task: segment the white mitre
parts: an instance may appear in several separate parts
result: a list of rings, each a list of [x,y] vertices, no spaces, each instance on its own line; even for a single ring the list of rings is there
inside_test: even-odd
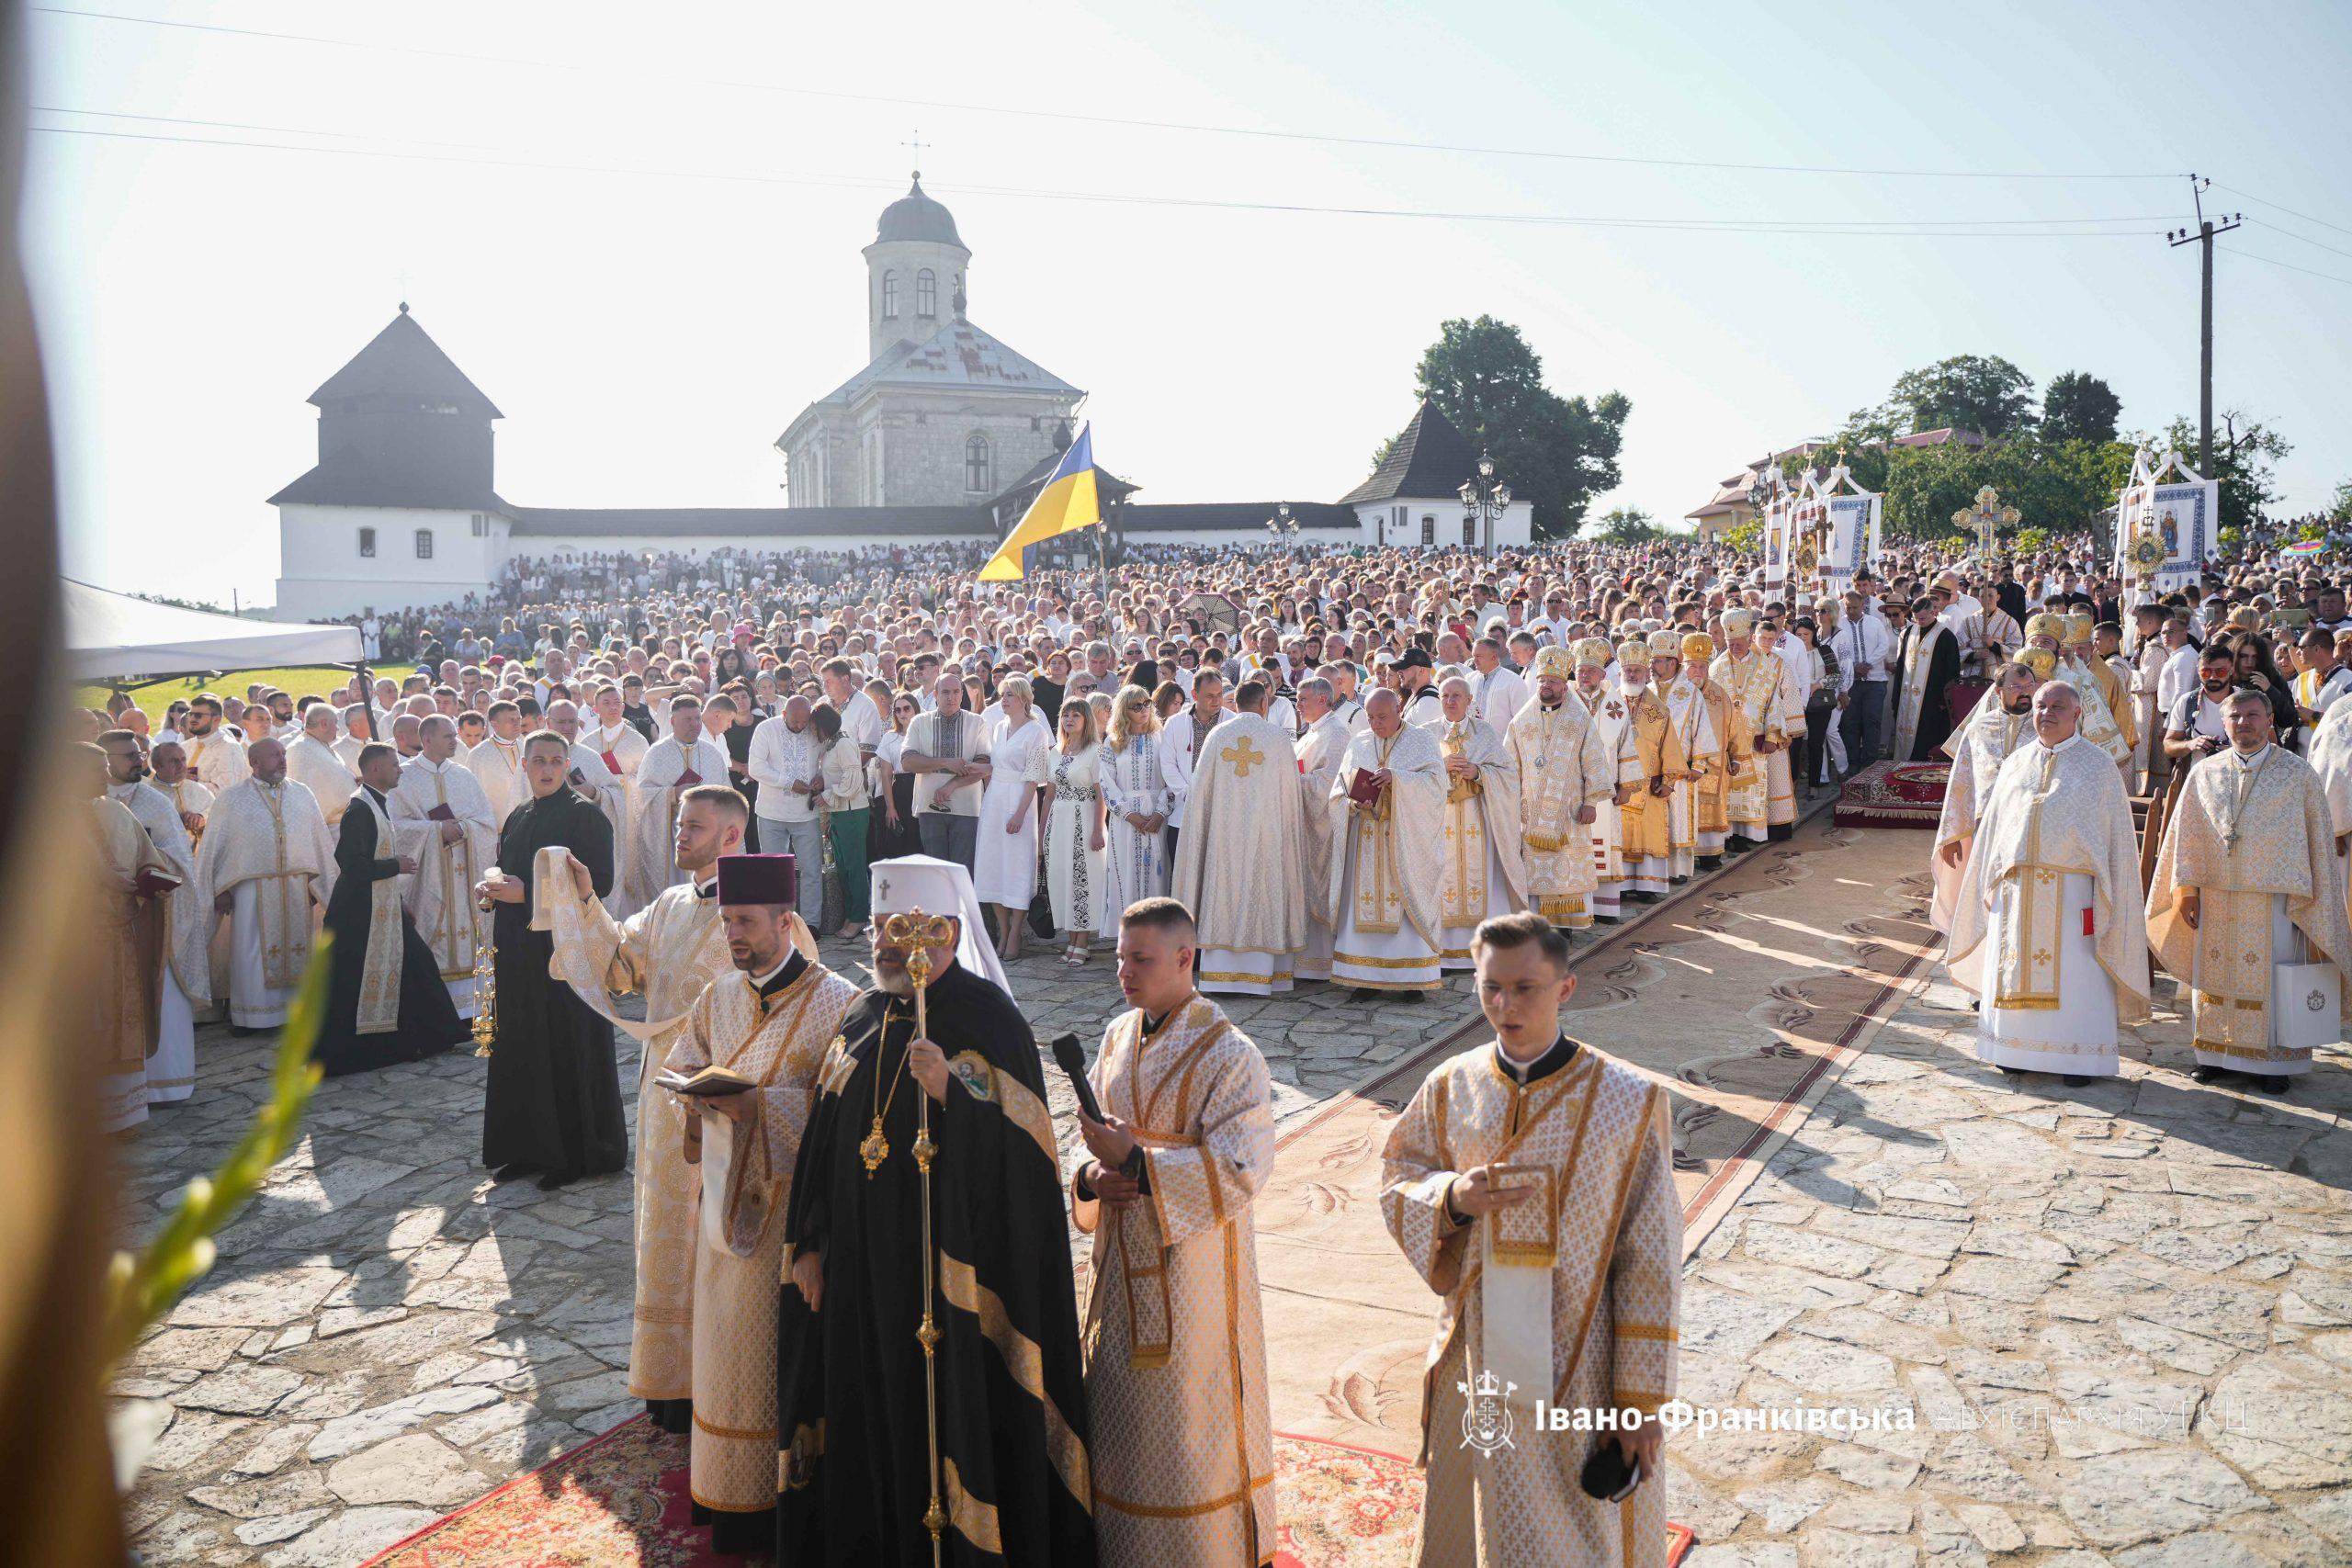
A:
[[[922,854],[871,863],[870,867],[870,914],[877,926],[890,915],[916,912],[957,918],[962,925],[956,955],[960,964],[1012,996],[1009,981],[991,937],[992,929],[979,902],[968,871],[958,863]]]

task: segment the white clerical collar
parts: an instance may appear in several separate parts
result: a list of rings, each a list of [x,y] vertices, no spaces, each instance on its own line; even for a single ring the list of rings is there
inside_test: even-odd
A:
[[[795,955],[794,950],[786,943],[778,962],[767,971],[751,977],[751,982],[755,991],[763,990],[787,965]]]
[[[2036,744],[2053,755],[2061,753],[2074,746],[2083,739],[2079,730],[2055,746],[2051,746],[2037,736]]]
[[[2270,748],[2270,742],[2251,753],[2241,752],[2233,747],[2231,753],[2241,767],[2250,770],[2258,764]]]
[[[110,783],[107,793],[109,797],[117,799],[128,799],[133,797],[141,788],[141,781],[134,780],[125,783]]]
[[[697,897],[707,897],[715,896],[718,874],[715,863],[706,876],[697,876],[693,879],[692,886]]]

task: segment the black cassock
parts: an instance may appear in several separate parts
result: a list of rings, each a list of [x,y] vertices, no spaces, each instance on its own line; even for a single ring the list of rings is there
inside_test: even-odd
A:
[[[397,858],[380,855],[376,819],[363,795],[356,793],[341,819],[335,854],[339,875],[323,919],[333,938],[328,1009],[312,1056],[328,1077],[442,1054],[471,1033],[457,1013],[435,957],[404,909],[397,911],[401,931],[401,968],[397,1024],[391,1032],[361,1034],[357,1032],[359,999],[371,921],[374,884],[400,874]]]
[[[1894,760],[1900,761],[1931,761],[1937,759],[1937,749],[1955,728],[1950,699],[1950,685],[1959,678],[1959,654],[1957,638],[1948,633],[1934,637],[1934,646],[1928,656],[1928,675],[1909,756]],[[1895,673],[1897,702],[1905,687],[1912,661],[1918,658],[1918,643],[1923,636],[1933,636],[1933,628],[1924,634],[1915,626],[1905,631]]]
[[[526,801],[509,814],[501,835],[496,864],[525,886],[523,902],[493,904],[497,1027],[488,1074],[483,1128],[483,1162],[493,1168],[517,1164],[568,1177],[619,1170],[627,1161],[628,1149],[612,1025],[549,973],[553,937],[530,929],[533,861],[540,848],[561,845],[588,868],[597,896],[607,894],[615,882],[612,829],[600,809],[566,787],[550,795]]]
[[[933,1243],[936,1252],[937,1393],[946,1562],[1058,1567],[1096,1562],[1079,1334],[1064,1203],[1035,1039],[1009,996],[986,980],[953,964],[931,987],[928,1026],[951,1064],[945,1104],[932,1106]],[[915,1030],[912,1001],[868,990],[850,1010],[829,1067],[845,1052],[854,1068],[817,1100],[797,1156],[786,1223],[794,1255],[817,1248],[824,1258],[822,1309],[812,1314],[795,1288],[785,1286],[779,1320],[779,1563],[930,1564],[925,1385],[918,1328],[922,1316],[920,1176],[910,1153],[922,1090],[901,1066]],[[877,1055],[887,1156],[870,1179],[860,1151],[876,1113]]]

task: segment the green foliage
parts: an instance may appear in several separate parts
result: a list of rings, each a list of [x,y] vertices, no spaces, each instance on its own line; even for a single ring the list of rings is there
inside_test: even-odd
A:
[[[2290,544],[2325,538],[2329,525],[2327,520],[2315,518],[2306,520],[2295,525]]]
[[[1929,447],[1900,447],[1877,454],[1883,477],[1875,486],[1857,472],[1857,479],[1886,495],[1884,525],[1891,535],[1929,539],[1957,534],[1952,513],[1973,503],[1976,491],[1988,484],[2020,513],[2021,524],[2061,536],[2090,529],[2099,513],[2113,506],[2128,473],[2132,449],[2127,444],[2047,440],[2029,432],[1973,451],[1957,443]]]
[[[2352,480],[2346,480],[2336,487],[2327,515],[2331,521],[2340,524],[2352,523]]]
[[[138,1256],[118,1252],[108,1273],[109,1301],[104,1347],[109,1369],[134,1347],[142,1332],[167,1314],[189,1286],[211,1269],[216,1257],[213,1238],[254,1196],[272,1167],[293,1146],[305,1109],[322,1072],[311,1059],[327,1003],[331,937],[320,937],[281,1031],[268,1099],[211,1178],[190,1180],[176,1213]]]
[[[1659,526],[1650,513],[1639,507],[1621,506],[1611,510],[1600,518],[1593,537],[1599,542],[1611,545],[1628,546],[1650,543],[1667,537],[1666,530]]]
[[[2044,438],[2103,444],[2115,441],[2121,405],[2120,399],[2103,380],[2087,373],[2069,371],[2053,378],[2044,392],[2041,423]]]
[[[2031,380],[2018,367],[1998,356],[1958,355],[1928,367],[1907,371],[1897,379],[1883,406],[1859,411],[1849,422],[1849,427],[1874,440],[1950,427],[1975,432],[1990,440],[2031,429],[2037,422]]]
[[[1726,547],[1741,554],[1761,553],[1763,526],[1760,520],[1751,519],[1730,526],[1724,534],[1723,540]]]
[[[299,697],[311,694],[328,696],[347,689],[352,673],[346,669],[331,666],[266,668],[235,671],[214,678],[167,681],[138,687],[130,692],[134,703],[158,725],[172,700],[191,698],[204,689],[242,697],[248,683],[261,682]],[[111,689],[101,685],[79,686],[74,701],[81,705],[104,710]],[[396,677],[407,673],[410,666],[402,664],[389,671]]]
[[[1572,536],[1584,521],[1589,499],[1616,486],[1629,400],[1614,390],[1594,399],[1561,397],[1544,384],[1541,361],[1516,326],[1485,316],[1447,321],[1417,367],[1417,390],[1495,460],[1498,476],[1533,505],[1533,528],[1539,539]]]
[[[2009,540],[2010,547],[2017,551],[2030,553],[2041,551],[2049,547],[2051,537],[2050,532],[2044,528],[2028,526],[2018,528]]]
[[[2210,468],[2203,477],[2220,481],[2219,521],[2224,526],[2244,526],[2258,519],[2267,506],[2278,498],[2273,465],[2291,453],[2292,446],[2273,429],[2233,408],[2218,415]],[[2199,431],[2186,417],[2174,420],[2166,434],[2169,445],[2193,465],[2198,460]]]

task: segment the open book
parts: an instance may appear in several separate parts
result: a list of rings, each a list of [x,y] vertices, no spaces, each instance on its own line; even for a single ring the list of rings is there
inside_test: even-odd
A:
[[[710,1097],[727,1096],[741,1093],[757,1087],[756,1081],[727,1068],[716,1066],[707,1066],[690,1075],[666,1070],[655,1076],[653,1082],[661,1087],[680,1094]]]

